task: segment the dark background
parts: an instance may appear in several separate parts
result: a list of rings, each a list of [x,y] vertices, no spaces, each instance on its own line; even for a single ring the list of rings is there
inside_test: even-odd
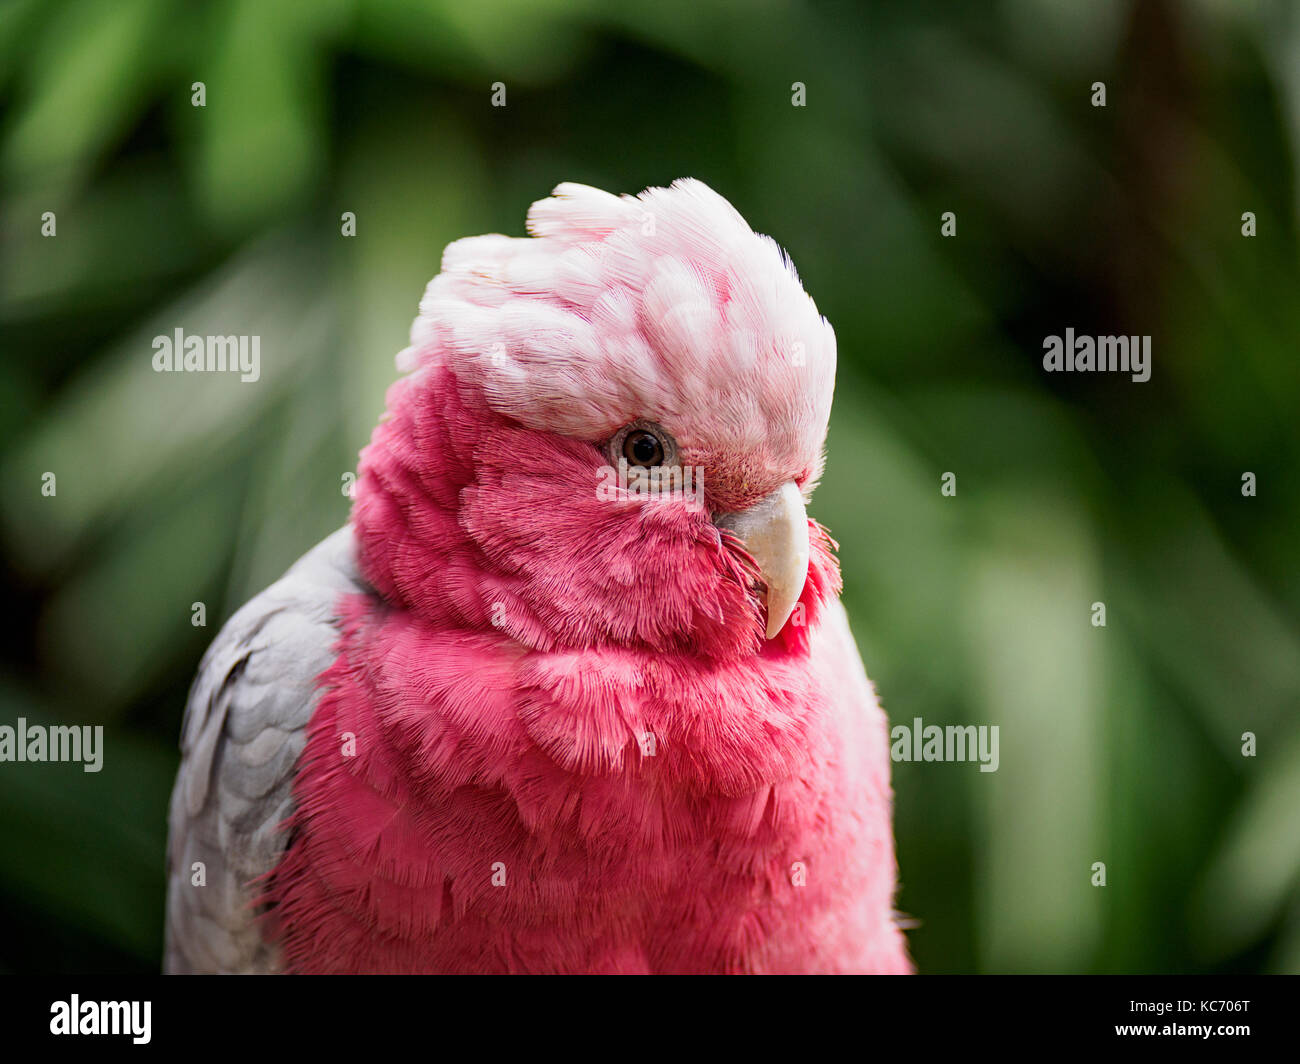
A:
[[[88,775],[77,765],[0,764],[0,971],[157,971],[161,947],[165,813],[185,692],[203,648],[229,614],[347,516],[341,483],[377,417],[419,297],[449,240],[491,230],[522,236],[526,207],[564,179],[629,193],[688,174],[705,180],[787,248],[839,338],[840,372],[826,478],[810,509],[840,541],[848,608],[865,661],[893,721],[1000,726],[1000,771],[947,763],[895,765],[902,908],[920,922],[910,941],[923,972],[1300,971],[1300,572],[1296,564],[1300,305],[1295,147],[1300,131],[1300,10],[1291,2],[790,3],[320,0],[314,3],[21,0],[0,5],[0,562],[8,623],[0,654],[0,720],[106,725],[105,769]],[[152,336],[185,332],[262,336],[259,383],[151,372]],[[1152,335],[1152,379],[1043,373],[1042,338],[1065,332]],[[957,213],[957,237],[940,237],[941,212]],[[341,212],[357,213],[357,236],[340,236]],[[57,213],[57,237],[41,237],[42,212]],[[43,472],[57,472],[58,496],[41,496]],[[1242,237],[1242,212],[1255,212],[1259,235]],[[192,82],[206,83],[207,107],[191,106]],[[207,628],[190,625],[195,601],[207,604]],[[1243,472],[1257,474],[1258,496],[1242,497]],[[507,107],[489,106],[496,81],[507,85]],[[1092,862],[1106,862],[1107,886],[1092,886]],[[1091,625],[1093,602],[1107,604],[1107,627]],[[1258,757],[1241,756],[1245,731],[1257,735]],[[958,474],[955,498],[938,491],[947,471]],[[1106,107],[1090,105],[1095,81],[1106,83]]]

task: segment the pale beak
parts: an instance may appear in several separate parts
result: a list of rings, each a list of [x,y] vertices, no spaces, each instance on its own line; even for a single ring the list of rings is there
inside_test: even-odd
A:
[[[748,510],[715,516],[713,523],[734,533],[757,563],[767,587],[767,616],[766,639],[773,639],[784,627],[803,591],[809,565],[809,539],[806,509],[798,488],[794,482],[788,482]]]

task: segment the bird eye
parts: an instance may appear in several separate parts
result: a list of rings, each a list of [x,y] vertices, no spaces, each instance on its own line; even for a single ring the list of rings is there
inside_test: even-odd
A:
[[[623,455],[631,465],[649,468],[661,465],[664,459],[664,445],[653,433],[643,430],[637,430],[628,434],[623,443],[622,451]]]

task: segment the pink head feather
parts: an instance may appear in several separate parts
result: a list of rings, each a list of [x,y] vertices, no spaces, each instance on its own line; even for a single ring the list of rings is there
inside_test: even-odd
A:
[[[726,200],[697,180],[686,179],[633,196],[617,196],[586,186],[565,182],[528,212],[529,239],[491,235],[458,240],[445,250],[441,273],[429,283],[400,364],[408,368],[446,359],[461,378],[478,383],[494,410],[528,427],[598,443],[638,416],[661,423],[675,435],[686,464],[705,468],[711,509],[739,510],[791,478],[809,491],[819,475],[834,383],[836,353],[834,333],[803,289],[789,259],[769,237],[756,234]]]

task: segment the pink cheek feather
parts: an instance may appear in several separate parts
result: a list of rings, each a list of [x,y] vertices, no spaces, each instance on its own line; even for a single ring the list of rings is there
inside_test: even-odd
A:
[[[610,500],[598,493],[605,456],[589,443],[523,428],[498,415],[441,367],[415,386],[389,395],[394,416],[380,426],[363,456],[354,520],[365,576],[386,596],[439,625],[495,625],[525,646],[541,649],[616,644],[662,651],[687,649],[709,658],[733,658],[761,650],[763,621],[751,563],[742,550],[728,546],[706,516],[682,501]],[[811,624],[823,598],[837,594],[840,576],[824,535],[814,523],[814,549],[803,604],[804,620]],[[780,642],[792,649],[801,645],[797,625],[787,625]]]

